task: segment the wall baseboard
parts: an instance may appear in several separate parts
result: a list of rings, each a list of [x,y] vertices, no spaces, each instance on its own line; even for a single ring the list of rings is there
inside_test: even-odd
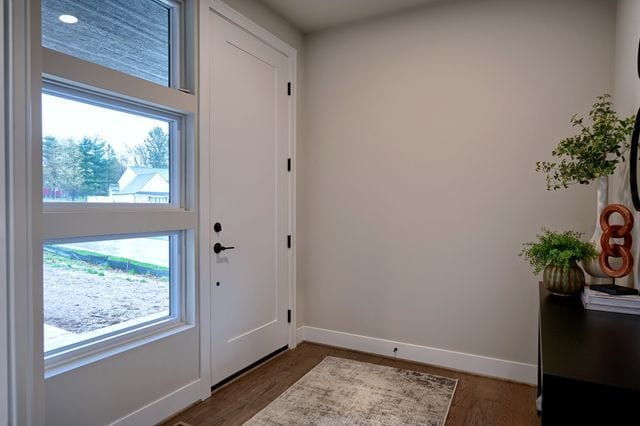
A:
[[[304,332],[307,327],[303,326],[302,327],[298,327],[295,334],[296,344],[298,345],[304,341]]]
[[[537,366],[529,364],[429,347],[330,330],[307,326],[303,326],[296,330],[297,340],[323,344],[386,356],[394,356],[393,348],[398,348],[398,358],[476,374],[529,384],[537,384]]]
[[[158,399],[111,423],[111,426],[132,426],[156,424],[172,416],[195,402],[200,401],[201,393],[201,380],[198,379]]]
[[[296,329],[296,341],[298,345],[304,341],[323,344],[386,356],[393,356],[393,348],[398,348],[398,358],[471,373],[530,384],[537,384],[537,367],[534,365],[470,354],[377,338],[307,326],[303,326]],[[135,426],[143,424],[155,424],[170,417],[191,404],[200,400],[201,394],[201,380],[198,379],[168,394],[113,422],[110,426]]]
[[[535,385],[537,381],[537,367],[534,365],[470,354],[400,342],[307,326],[303,326],[296,329],[296,341],[298,345],[304,341],[323,344],[386,356],[393,356],[393,348],[398,348],[398,358],[471,373]],[[155,424],[168,418],[191,404],[200,400],[201,392],[201,380],[198,379],[170,393],[111,423],[112,426],[134,426],[144,424]]]

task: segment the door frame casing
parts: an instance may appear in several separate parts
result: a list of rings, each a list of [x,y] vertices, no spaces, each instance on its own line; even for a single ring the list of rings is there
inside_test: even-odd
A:
[[[8,424],[14,426],[25,424],[36,426],[44,425],[44,374],[42,312],[42,287],[36,284],[42,281],[41,264],[41,222],[42,194],[35,188],[41,188],[41,120],[40,109],[41,83],[41,63],[40,0],[27,0],[22,2],[2,1],[4,24],[4,78],[6,82],[4,96],[4,163],[6,167],[4,187],[4,215],[6,235],[5,269],[6,301],[7,318],[5,323],[6,329],[7,346],[1,349],[7,351],[7,374]]]
[[[292,160],[292,166],[288,181],[288,221],[289,233],[292,237],[292,243],[288,255],[288,293],[289,301],[288,305],[291,310],[291,321],[288,325],[288,345],[290,350],[296,347],[296,207],[296,116],[297,50],[254,22],[242,15],[220,0],[201,0],[199,12],[199,65],[198,92],[199,118],[198,129],[200,142],[199,149],[199,227],[200,231],[198,247],[199,251],[199,291],[200,355],[202,390],[202,399],[208,398],[211,394],[212,379],[211,362],[212,349],[211,340],[211,288],[212,268],[210,257],[213,238],[212,231],[213,225],[210,208],[211,197],[210,172],[210,71],[210,24],[209,13],[215,13],[246,31],[286,56],[288,61],[289,79],[294,85],[289,102],[289,117],[288,144],[289,156]]]

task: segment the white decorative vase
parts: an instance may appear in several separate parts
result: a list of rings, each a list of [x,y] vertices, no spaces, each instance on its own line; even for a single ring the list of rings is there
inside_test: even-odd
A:
[[[602,251],[601,242],[602,230],[600,226],[600,217],[603,210],[608,204],[608,176],[598,177],[597,184],[597,210],[594,234],[590,240],[590,241],[595,247],[599,255]],[[587,284],[613,284],[613,279],[604,273],[600,267],[598,257],[588,262],[582,262],[583,268],[587,274],[586,280]]]

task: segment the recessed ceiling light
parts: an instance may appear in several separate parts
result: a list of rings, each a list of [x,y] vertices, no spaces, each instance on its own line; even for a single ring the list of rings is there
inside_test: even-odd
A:
[[[64,23],[70,24],[74,24],[78,22],[78,18],[72,15],[68,15],[64,14],[59,16],[59,20],[63,22]]]

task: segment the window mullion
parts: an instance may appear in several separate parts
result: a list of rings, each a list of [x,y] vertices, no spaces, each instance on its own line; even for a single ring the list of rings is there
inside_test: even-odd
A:
[[[117,71],[52,50],[42,47],[42,56],[43,76],[52,80],[73,85],[73,86],[100,92],[106,94],[132,100],[153,107],[158,107],[178,113],[195,113],[197,109],[197,104],[195,95],[183,92],[177,89],[163,86]]]
[[[45,240],[54,240],[68,238],[77,238],[109,235],[154,233],[171,230],[192,229],[197,225],[197,213],[179,210],[155,211],[151,209],[142,209],[138,211],[120,211],[93,209],[91,210],[46,212],[43,216],[43,235]]]

